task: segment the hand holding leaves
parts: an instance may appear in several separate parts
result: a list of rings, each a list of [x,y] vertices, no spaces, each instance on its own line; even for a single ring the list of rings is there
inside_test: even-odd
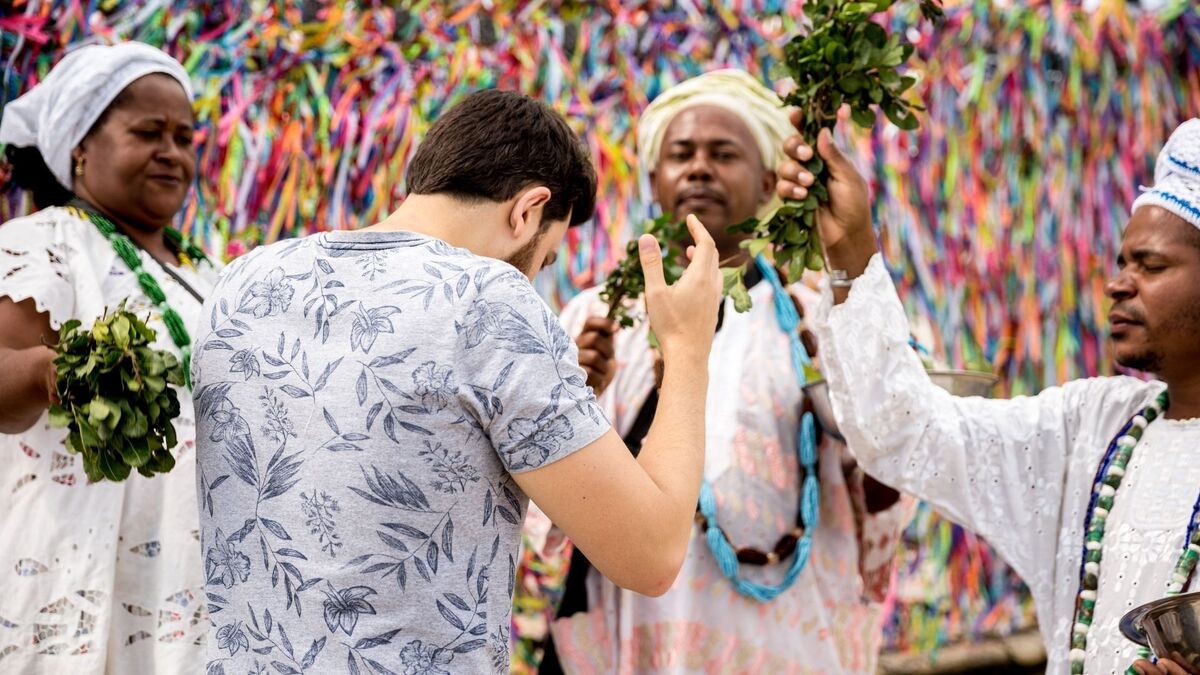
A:
[[[924,110],[919,104],[905,97],[917,80],[898,71],[911,56],[915,47],[871,19],[873,14],[891,9],[895,0],[811,0],[804,9],[812,28],[806,34],[795,36],[785,47],[781,75],[791,78],[796,87],[783,101],[799,111],[798,131],[808,143],[815,143],[823,131],[837,125],[839,110],[846,105],[852,118],[860,127],[869,128],[875,124],[877,107],[896,126],[907,131],[918,127],[915,111]],[[796,280],[805,269],[820,270],[824,264],[820,238],[815,226],[818,209],[829,204],[830,167],[815,153],[802,167],[815,178],[804,200],[788,200],[765,221],[750,221],[737,226],[737,231],[755,235],[745,245],[753,256],[773,248],[777,266],[786,270],[790,279]],[[917,0],[924,18],[937,21],[943,14],[937,0]]]
[[[169,471],[175,465],[170,450],[176,443],[176,433],[172,421],[180,412],[178,397],[171,385],[183,385],[182,366],[172,353],[151,348],[157,333],[126,309],[123,302],[117,309],[97,320],[90,329],[82,330],[80,321],[72,320],[61,326],[56,360],[58,403],[50,408],[50,424],[68,429],[66,444],[69,451],[82,454],[86,474],[91,481],[123,481],[134,467],[146,477]]]

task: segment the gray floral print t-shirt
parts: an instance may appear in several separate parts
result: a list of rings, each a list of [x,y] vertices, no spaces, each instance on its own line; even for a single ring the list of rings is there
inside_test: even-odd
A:
[[[598,439],[609,428],[577,364],[577,349],[525,277],[509,265],[412,233],[332,232],[264,247],[232,264],[205,305],[203,328],[195,338],[194,373],[201,538],[210,622],[207,675],[261,673],[423,674],[508,672],[510,612],[521,525],[528,500],[510,476],[560,459]]]

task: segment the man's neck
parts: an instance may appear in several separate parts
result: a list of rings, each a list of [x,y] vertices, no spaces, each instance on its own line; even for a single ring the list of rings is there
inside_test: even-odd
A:
[[[366,231],[405,231],[421,234],[441,240],[452,246],[469,250],[479,255],[486,255],[487,241],[491,238],[486,223],[496,216],[488,211],[492,204],[475,205],[443,195],[409,195],[398,209],[381,222],[363,229]]]
[[[1173,377],[1167,380],[1170,399],[1170,404],[1165,416],[1168,419],[1183,420],[1187,419],[1200,418],[1200,368],[1197,368],[1187,375],[1178,377]]]

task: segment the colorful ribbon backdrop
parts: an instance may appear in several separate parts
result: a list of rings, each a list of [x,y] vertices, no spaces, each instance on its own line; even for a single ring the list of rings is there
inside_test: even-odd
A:
[[[0,102],[34,85],[69,44],[132,38],[162,46],[185,63],[196,83],[200,135],[197,189],[182,218],[184,227],[213,251],[230,258],[257,242],[374,222],[393,208],[404,189],[402,167],[431,120],[466,92],[497,85],[539,95],[568,116],[590,145],[601,175],[601,200],[594,226],[573,230],[558,267],[538,284],[553,303],[602,278],[650,210],[634,159],[632,126],[639,110],[663,88],[709,67],[740,66],[767,79],[780,47],[802,19],[802,1],[762,0],[582,3],[569,0],[483,0],[448,2],[235,2],[16,0],[0,19]],[[909,309],[940,328],[937,350],[959,365],[981,348],[1013,392],[1027,392],[1074,377],[1112,372],[1104,351],[1103,278],[1111,270],[1122,226],[1139,185],[1150,180],[1154,154],[1177,122],[1200,113],[1200,13],[1185,0],[1169,0],[1152,14],[1120,0],[977,0],[950,2],[943,27],[920,26],[917,71],[929,112],[920,131],[905,134],[884,126],[854,137],[864,167],[870,169],[887,254]],[[925,511],[909,530],[898,604],[887,632],[894,647],[926,650],[950,639],[1013,630],[1033,622],[1027,592],[978,540]],[[0,218],[13,217],[26,206],[11,188],[0,202]],[[891,19],[902,30],[916,18],[900,9]]]

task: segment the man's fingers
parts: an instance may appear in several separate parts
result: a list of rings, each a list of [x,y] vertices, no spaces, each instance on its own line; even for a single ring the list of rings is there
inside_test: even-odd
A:
[[[782,161],[776,168],[776,193],[780,198],[802,200],[808,196],[808,187],[814,183],[814,178],[811,173],[804,169],[801,162],[811,159],[813,151],[811,147],[804,145],[798,137],[791,137],[784,146],[793,158]]]
[[[1156,663],[1144,659],[1140,659],[1131,664],[1134,670],[1142,675],[1188,675],[1188,671],[1172,660],[1163,658],[1158,660]]]
[[[1171,675],[1188,675],[1190,671],[1175,661],[1170,659],[1158,659],[1157,666],[1161,672]],[[1172,656],[1181,656],[1176,652],[1172,652]],[[1180,657],[1180,661],[1184,660]]]
[[[578,361],[581,367],[598,372],[602,372],[604,366],[609,359],[597,350],[587,349],[580,349]]]
[[[696,245],[696,250],[692,258],[692,264],[704,267],[715,264],[717,257],[715,242],[697,217],[690,214],[687,218],[687,226],[690,234]]]
[[[802,200],[806,198],[808,193],[806,188],[790,181],[777,181],[776,188],[777,195],[782,199],[789,199]]]
[[[803,168],[799,162],[794,160],[789,159],[784,161],[779,164],[776,170],[776,176],[778,181],[786,181],[798,184],[800,181],[800,175],[804,172]]]
[[[643,234],[639,239],[639,244],[638,248],[639,258],[645,279],[647,295],[657,294],[667,287],[666,285],[662,263],[662,255],[660,247],[653,235]]]
[[[793,159],[806,162],[812,158],[814,153],[813,149],[801,136],[790,136],[784,143],[785,154]]]
[[[598,352],[606,358],[611,358],[614,354],[614,349],[611,337],[595,332],[586,332],[580,336],[577,341],[577,345],[581,352],[584,350],[589,350]]]
[[[602,316],[592,316],[585,320],[581,333],[598,333],[604,335],[613,335],[619,328],[619,323],[615,321]]]

